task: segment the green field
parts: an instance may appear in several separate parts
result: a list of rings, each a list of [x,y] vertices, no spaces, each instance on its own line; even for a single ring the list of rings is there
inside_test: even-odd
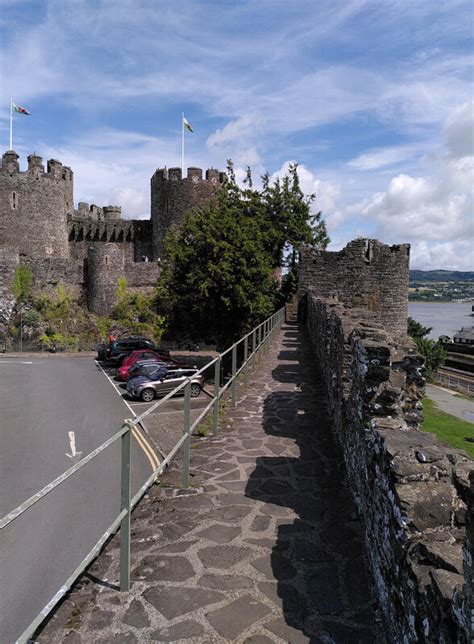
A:
[[[423,400],[424,420],[421,430],[433,433],[443,442],[465,451],[474,459],[474,443],[468,442],[466,438],[474,438],[474,424],[451,415],[439,409],[435,402],[425,397]]]

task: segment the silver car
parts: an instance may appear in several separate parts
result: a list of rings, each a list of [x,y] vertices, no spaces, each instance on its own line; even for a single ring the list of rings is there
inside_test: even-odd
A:
[[[131,397],[140,399],[146,402],[150,402],[156,397],[164,396],[172,391],[188,378],[191,379],[190,393],[192,397],[198,397],[204,385],[204,379],[202,375],[197,375],[198,369],[186,368],[171,369],[164,367],[158,367],[155,372],[145,375],[140,375],[130,378],[127,383],[127,392]],[[183,387],[178,393],[183,394],[185,389]]]

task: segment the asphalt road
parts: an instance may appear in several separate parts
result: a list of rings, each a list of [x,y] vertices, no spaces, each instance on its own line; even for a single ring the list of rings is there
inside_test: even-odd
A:
[[[0,517],[6,514],[71,466],[73,459],[67,456],[74,447],[85,456],[120,429],[123,419],[133,415],[92,358],[68,358],[58,355],[36,358],[0,358]],[[0,532],[0,643],[7,644],[14,641],[40,612],[118,514],[120,501],[120,445],[116,443]],[[150,474],[158,458],[145,435],[141,434],[132,438],[132,495]]]
[[[431,385],[426,385],[426,395],[436,403],[440,409],[463,420],[474,423],[474,399],[469,399],[447,389],[442,387]]]

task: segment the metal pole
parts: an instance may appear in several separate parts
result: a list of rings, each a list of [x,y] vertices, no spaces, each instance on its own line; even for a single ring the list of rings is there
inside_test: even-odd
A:
[[[248,356],[248,336],[246,336],[244,340],[244,384],[247,385],[248,383],[248,366],[247,362]]]
[[[252,349],[253,359],[252,357],[253,363],[253,371],[255,374],[256,368],[256,330],[254,329],[252,333]]]
[[[122,520],[120,526],[120,591],[128,591],[130,587],[130,546],[131,482],[131,436],[132,428],[131,421],[125,421],[124,425],[129,429],[121,438],[121,510],[126,510],[127,514]]]
[[[219,395],[220,387],[221,357],[215,362],[214,387],[214,398],[213,421],[213,435],[216,436],[218,435],[219,405],[220,399]]]
[[[237,347],[234,345],[232,349],[232,374],[231,397],[231,403],[234,408],[236,404],[236,377],[237,351]]]
[[[188,381],[184,389],[184,418],[183,431],[186,436],[186,439],[183,445],[183,462],[182,483],[185,488],[189,487],[190,454],[190,402],[191,398],[190,394],[191,388],[191,381]]]
[[[23,346],[22,331],[22,314],[23,308],[21,308],[20,311],[20,352],[24,351],[23,350]]]

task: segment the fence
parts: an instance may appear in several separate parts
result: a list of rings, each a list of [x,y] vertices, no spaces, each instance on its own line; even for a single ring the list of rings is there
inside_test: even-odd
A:
[[[223,395],[227,390],[232,407],[236,405],[237,379],[242,374],[244,386],[248,381],[249,368],[255,369],[259,352],[268,348],[270,341],[284,320],[284,308],[274,314],[198,371],[199,375],[214,366],[214,392],[210,402],[191,424],[191,383],[189,379],[154,404],[142,414],[130,420],[125,420],[121,429],[105,442],[0,520],[0,530],[8,525],[114,443],[121,440],[121,475],[120,512],[111,524],[86,556],[77,566],[53,597],[17,640],[17,644],[25,644],[46,617],[65,594],[79,576],[98,555],[106,542],[120,527],[120,591],[128,591],[130,587],[130,531],[131,511],[145,493],[149,486],[155,482],[181,448],[183,455],[182,480],[183,486],[188,487],[190,475],[190,442],[192,434],[211,410],[213,411],[212,422],[213,435],[217,437],[219,429],[219,405]],[[173,396],[184,389],[184,397],[183,434],[156,469],[152,473],[135,495],[131,499],[131,436],[132,430]],[[229,377],[225,382],[222,373],[222,363],[229,360],[230,370]]]
[[[435,375],[435,382],[448,388],[470,396],[474,396],[474,377],[457,371],[445,368],[440,368]]]

